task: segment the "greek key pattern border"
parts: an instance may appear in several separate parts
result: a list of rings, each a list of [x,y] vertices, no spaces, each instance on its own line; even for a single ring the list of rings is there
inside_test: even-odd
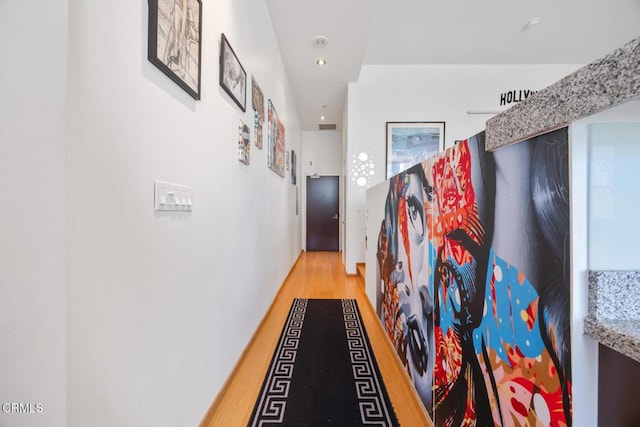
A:
[[[345,329],[354,379],[358,400],[362,423],[366,425],[385,426],[394,426],[383,392],[383,387],[376,373],[375,361],[362,322],[356,301],[352,299],[342,299],[342,306]]]
[[[257,409],[251,425],[257,427],[265,425],[281,424],[283,421],[295,362],[304,320],[306,314],[308,299],[301,299],[295,298],[279,341],[268,373],[267,378],[259,399]]]

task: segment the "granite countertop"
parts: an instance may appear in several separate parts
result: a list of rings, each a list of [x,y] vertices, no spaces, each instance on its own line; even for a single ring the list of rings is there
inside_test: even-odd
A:
[[[640,362],[640,295],[638,291],[640,284],[640,271],[589,271],[589,290],[588,315],[584,323],[584,333],[595,340],[635,360]]]
[[[576,120],[596,113],[636,98],[640,95],[640,36],[600,59],[580,69],[548,87],[541,90],[514,106],[488,120],[486,124],[486,149],[490,151],[563,127]]]

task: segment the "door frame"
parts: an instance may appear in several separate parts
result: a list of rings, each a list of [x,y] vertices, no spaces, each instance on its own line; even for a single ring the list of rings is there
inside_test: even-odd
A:
[[[338,243],[338,252],[344,254],[344,240],[342,235],[344,228],[344,211],[343,213],[344,205],[343,183],[344,181],[342,174],[308,174],[302,179],[301,190],[300,210],[301,218],[301,242],[302,250],[306,252],[307,250],[306,244],[307,240],[307,177],[319,177],[334,176],[338,177],[338,195],[339,209],[338,213],[340,217],[339,220]]]

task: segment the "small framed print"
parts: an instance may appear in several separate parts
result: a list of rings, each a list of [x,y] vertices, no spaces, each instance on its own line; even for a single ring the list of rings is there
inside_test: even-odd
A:
[[[267,155],[268,167],[280,176],[284,178],[285,176],[285,129],[283,124],[280,120],[271,100],[268,98],[268,131],[267,136],[268,150]]]
[[[148,60],[196,100],[200,100],[201,72],[201,46],[202,6],[200,0],[149,0]]]
[[[240,119],[239,126],[238,146],[239,150],[238,153],[239,157],[239,161],[245,164],[250,165],[250,130],[248,126]]]
[[[219,84],[235,102],[244,113],[246,110],[246,73],[229,42],[223,33],[221,36],[220,61],[220,69]]]
[[[296,181],[297,181],[296,177],[297,169],[297,159],[296,154],[294,150],[291,150],[291,183],[296,186]]]
[[[445,122],[386,122],[386,142],[387,146],[386,157],[386,177],[387,179],[426,159],[432,155],[444,150]]]
[[[255,111],[255,136],[254,140],[255,144],[258,149],[262,149],[263,143],[263,134],[264,112],[264,96],[262,91],[254,76],[252,76],[252,104]]]

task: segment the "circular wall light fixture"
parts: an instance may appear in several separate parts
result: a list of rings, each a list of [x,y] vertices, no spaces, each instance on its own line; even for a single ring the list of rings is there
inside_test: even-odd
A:
[[[322,58],[318,59],[317,58],[316,64],[320,66],[322,66],[326,65],[326,60]]]
[[[371,184],[372,177],[375,175],[375,166],[371,152],[363,152],[365,151],[352,155],[351,173],[352,183],[360,190],[365,190],[367,186]]]

